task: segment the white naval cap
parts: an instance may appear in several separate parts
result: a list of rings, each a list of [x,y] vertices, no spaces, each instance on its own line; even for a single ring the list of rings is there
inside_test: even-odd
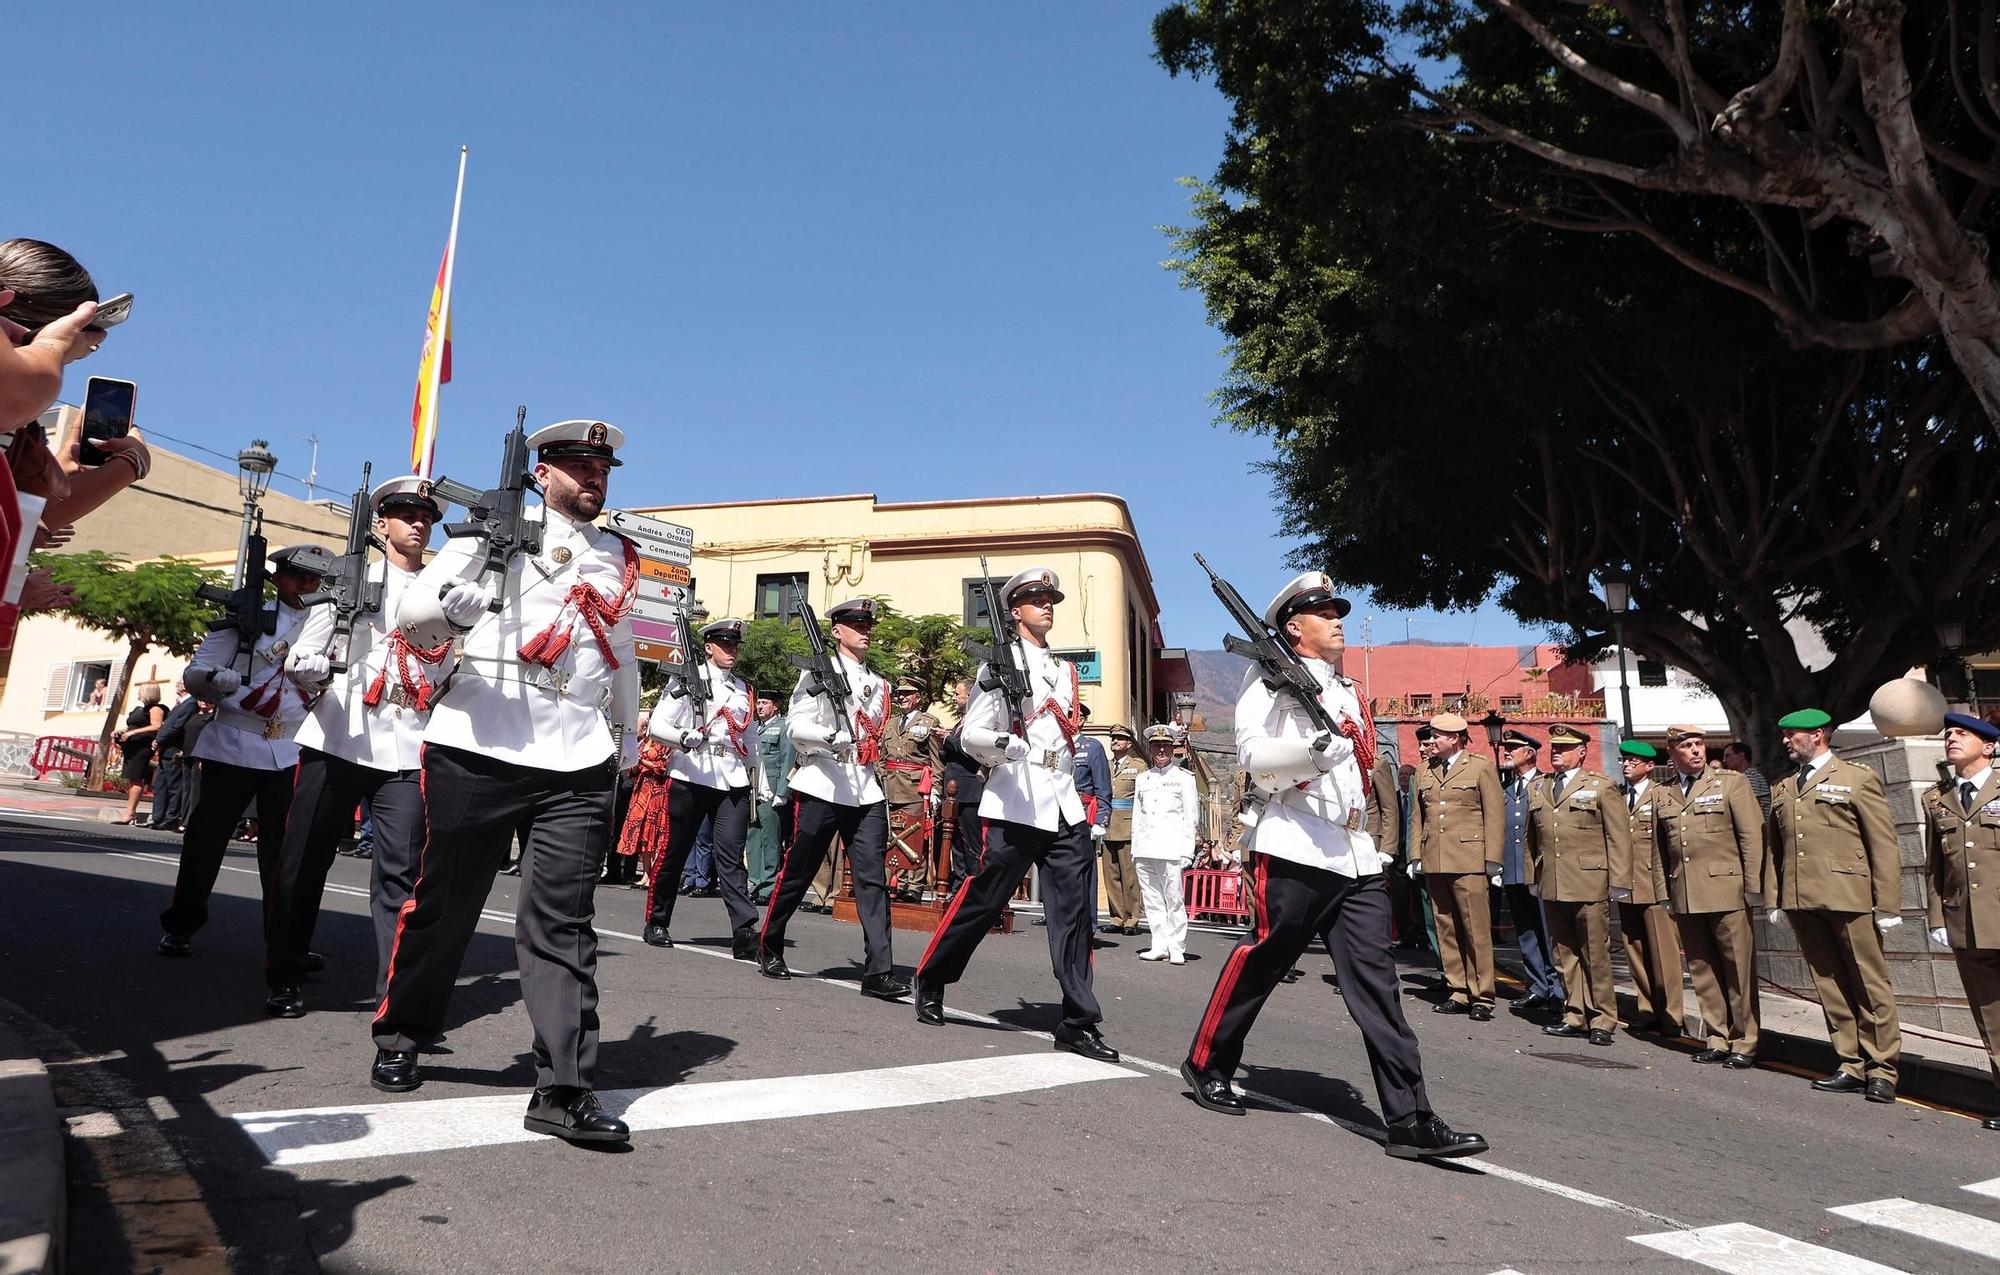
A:
[[[1273,628],[1280,628],[1291,615],[1303,610],[1331,602],[1338,616],[1344,618],[1351,610],[1351,604],[1345,599],[1336,596],[1329,576],[1322,572],[1308,572],[1299,575],[1286,584],[1271,601],[1264,614],[1265,621]]]
[[[722,640],[740,642],[744,636],[745,625],[743,620],[736,618],[727,618],[707,624],[700,629],[700,636],[704,642]]]
[[[1056,603],[1066,599],[1059,586],[1059,578],[1053,570],[1044,566],[1033,566],[1019,572],[1008,580],[1001,590],[1002,605],[1010,607],[1015,604],[1017,594],[1038,591],[1049,593]]]
[[[877,618],[877,601],[871,597],[860,597],[846,600],[830,607],[827,612],[827,618],[830,623],[839,623],[864,620],[872,624]]]
[[[371,510],[379,516],[389,504],[417,504],[429,507],[435,519],[443,516],[442,503],[433,495],[431,481],[418,475],[410,474],[389,479],[376,486],[370,493]]]
[[[325,575],[332,567],[333,555],[320,545],[302,544],[282,548],[270,554],[268,561],[268,569],[273,572],[288,569],[318,575]]]
[[[623,464],[614,454],[624,445],[625,437],[623,431],[604,422],[578,419],[559,422],[538,429],[526,439],[527,446],[536,452],[538,460],[551,460],[569,457],[588,457],[608,460],[614,466]]]
[[[1179,732],[1175,726],[1168,724],[1156,724],[1148,727],[1145,731],[1145,740],[1148,744],[1157,743],[1177,743],[1179,739]]]

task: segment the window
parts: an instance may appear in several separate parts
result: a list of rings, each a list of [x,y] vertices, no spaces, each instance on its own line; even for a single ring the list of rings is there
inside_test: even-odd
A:
[[[1636,661],[1638,680],[1640,686],[1663,687],[1668,685],[1667,669],[1663,662],[1640,658]]]
[[[1502,715],[1517,715],[1522,711],[1523,699],[1519,696],[1502,696],[1499,702],[1499,710]]]
[[[756,578],[754,619],[779,618],[791,613],[796,598],[806,596],[807,575],[804,571],[772,574],[759,574]]]
[[[993,626],[985,605],[985,595],[982,585],[987,582],[979,578],[967,578],[963,584],[964,598],[963,615],[965,624],[970,627],[983,627],[993,632]],[[997,592],[1005,583],[1006,577],[992,577],[991,582]]]
[[[70,712],[106,709],[116,700],[119,688],[111,686],[112,662],[106,659],[57,663],[50,665],[46,676],[43,709],[47,712]]]

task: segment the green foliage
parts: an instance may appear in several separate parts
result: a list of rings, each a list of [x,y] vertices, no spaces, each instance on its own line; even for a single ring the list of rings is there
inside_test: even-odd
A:
[[[810,655],[810,647],[796,624],[774,618],[750,620],[745,626],[744,638],[740,647],[735,672],[759,691],[776,691],[781,706],[788,703],[800,673],[789,661],[789,656],[804,659]]]
[[[140,646],[154,645],[181,656],[191,655],[203,639],[215,610],[193,596],[201,584],[223,580],[222,575],[181,559],[167,557],[134,565],[100,550],[74,554],[34,554],[33,566],[47,568],[55,582],[73,587],[76,600],[67,613],[78,622]]]
[[[924,686],[929,703],[949,700],[949,682],[975,671],[962,649],[966,639],[983,639],[986,630],[965,627],[955,617],[944,615],[906,616],[878,597],[878,617],[866,665],[884,678],[913,677]],[[736,666],[737,674],[759,689],[777,689],[787,698],[800,677],[790,658],[808,659],[811,649],[796,621],[767,618],[747,622]]]

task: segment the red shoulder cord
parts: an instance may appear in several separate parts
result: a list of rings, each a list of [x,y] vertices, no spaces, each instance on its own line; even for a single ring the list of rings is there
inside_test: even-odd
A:
[[[641,855],[650,870],[659,853],[664,850],[668,831],[668,773],[669,751],[663,742],[648,735],[640,744],[638,765],[631,799],[616,850],[621,855]]]
[[[1362,723],[1358,724],[1344,713],[1339,723],[1341,732],[1352,741],[1365,784],[1367,777],[1372,771],[1376,758],[1375,727],[1366,697],[1362,694],[1359,685],[1355,684],[1354,688],[1356,699],[1362,714]]]
[[[523,662],[551,667],[562,657],[571,641],[577,615],[589,625],[607,666],[615,671],[620,664],[611,649],[607,629],[629,614],[634,601],[638,571],[638,554],[632,542],[618,536],[624,555],[624,564],[619,596],[615,602],[607,601],[595,587],[581,580],[572,586],[555,618],[544,631],[522,645],[518,653]]]
[[[886,680],[883,684],[884,695],[881,708],[873,717],[869,716],[865,703],[857,703],[854,714],[854,732],[856,740],[856,761],[862,765],[873,765],[880,759],[880,742],[890,710]]]
[[[749,751],[744,738],[749,725],[754,719],[754,706],[756,699],[754,687],[745,682],[747,692],[746,707],[740,720],[726,705],[718,703],[715,715],[710,720],[709,725],[718,718],[727,723],[729,741],[739,754],[747,758]]]
[[[1073,753],[1081,728],[1081,718],[1079,688],[1079,676],[1075,665],[1072,661],[1068,666],[1070,677],[1070,704],[1066,710],[1053,695],[1047,697],[1042,705],[1028,714],[1023,723],[1023,734],[1038,719],[1044,716],[1053,716],[1069,750]]]
[[[441,663],[451,649],[448,641],[433,648],[415,647],[408,642],[399,628],[388,631],[389,656],[364,695],[363,703],[370,708],[378,706],[383,698],[387,676],[392,666],[396,669],[400,684],[409,702],[420,711],[428,710],[434,688],[429,676],[412,665],[435,666]]]

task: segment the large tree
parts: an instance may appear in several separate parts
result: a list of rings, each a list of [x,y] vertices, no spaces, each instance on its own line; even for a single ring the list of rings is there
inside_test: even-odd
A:
[[[1275,438],[1274,482],[1302,546],[1295,555],[1394,606],[1470,607],[1495,594],[1520,617],[1552,623],[1580,656],[1602,648],[1610,624],[1597,587],[1609,571],[1631,577],[1636,605],[1625,626],[1630,648],[1688,669],[1716,689],[1737,731],[1769,743],[1777,714],[1809,701],[1851,716],[1880,682],[1939,654],[1937,621],[1965,618],[1975,643],[2000,642],[2000,532],[1985,513],[2000,492],[1987,420],[1937,332],[1876,349],[1795,349],[1777,335],[1762,300],[1715,288],[1643,236],[1577,236],[1561,225],[1560,201],[1582,192],[1549,187],[1502,148],[1471,146],[1412,125],[1411,83],[1391,73],[1387,6],[1339,0],[1176,5],[1155,26],[1168,69],[1213,76],[1235,110],[1216,180],[1196,190],[1194,225],[1177,233],[1178,265],[1231,342],[1232,372],[1219,394],[1225,421]],[[1540,50],[1449,5],[1427,5],[1414,17],[1459,21],[1453,99],[1506,102],[1512,119],[1591,154],[1633,155],[1651,146],[1617,100],[1547,71]],[[1660,198],[1646,209],[1647,225],[1705,259],[1745,268],[1770,256],[1763,232],[1742,205]],[[1821,302],[1856,313],[1891,313],[1899,283],[1831,269],[1818,276]],[[1830,663],[1808,661],[1793,638],[1804,627],[1834,652]]]

